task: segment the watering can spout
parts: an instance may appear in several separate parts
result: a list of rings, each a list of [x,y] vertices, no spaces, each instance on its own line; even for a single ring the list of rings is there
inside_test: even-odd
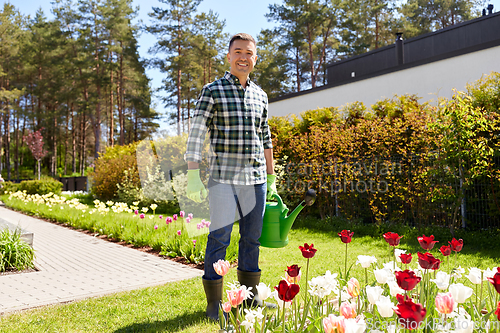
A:
[[[314,190],[309,189],[306,194],[305,198],[287,217],[284,213],[283,219],[280,223],[280,232],[282,240],[286,239],[291,228],[296,218],[305,206],[309,206],[313,204],[316,198],[316,194]]]

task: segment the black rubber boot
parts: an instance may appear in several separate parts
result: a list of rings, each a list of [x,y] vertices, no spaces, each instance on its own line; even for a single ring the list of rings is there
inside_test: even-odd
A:
[[[215,321],[219,321],[219,307],[221,303],[222,298],[223,284],[223,278],[216,280],[207,280],[202,278],[204,288],[207,300],[206,316],[210,319]]]
[[[244,285],[248,288],[252,287],[251,291],[254,295],[252,298],[245,301],[245,305],[248,307],[252,307],[265,306],[270,309],[273,309],[277,307],[276,305],[272,303],[264,302],[259,298],[256,286],[260,283],[261,272],[248,272],[237,270],[237,275],[240,285]]]

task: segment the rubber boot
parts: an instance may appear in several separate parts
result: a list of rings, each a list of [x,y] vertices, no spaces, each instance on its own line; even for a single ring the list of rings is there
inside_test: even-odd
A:
[[[273,309],[277,307],[276,305],[272,303],[264,302],[259,298],[256,286],[260,283],[261,272],[248,272],[237,270],[237,275],[240,285],[244,285],[248,288],[252,287],[251,292],[255,295],[251,298],[246,300],[245,303],[247,307],[252,307],[265,306],[270,309]]]
[[[221,303],[222,298],[223,284],[223,278],[216,280],[207,280],[202,278],[202,279],[207,301],[206,316],[210,319],[215,321],[219,321],[219,307]]]

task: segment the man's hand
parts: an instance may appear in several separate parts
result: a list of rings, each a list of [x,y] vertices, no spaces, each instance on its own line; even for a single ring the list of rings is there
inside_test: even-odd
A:
[[[187,187],[186,194],[188,198],[195,202],[200,203],[207,197],[207,191],[200,178],[199,169],[189,169],[187,174],[188,176],[188,182]]]
[[[274,174],[267,174],[267,199],[270,200],[271,200],[274,194],[277,194],[276,183],[276,175]]]

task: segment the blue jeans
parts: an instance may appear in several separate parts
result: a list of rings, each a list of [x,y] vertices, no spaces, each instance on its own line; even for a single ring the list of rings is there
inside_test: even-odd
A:
[[[226,250],[230,243],[231,232],[235,220],[239,220],[240,238],[239,242],[238,263],[238,269],[242,271],[253,272],[260,272],[258,264],[260,243],[259,238],[261,236],[267,191],[267,187],[266,183],[254,185],[233,185],[223,184],[216,182],[210,178],[208,185],[209,193],[210,217],[211,223],[208,238],[205,256],[204,275],[203,279],[212,280],[216,280],[222,278],[214,271],[213,264],[220,259],[225,259],[226,254]]]

